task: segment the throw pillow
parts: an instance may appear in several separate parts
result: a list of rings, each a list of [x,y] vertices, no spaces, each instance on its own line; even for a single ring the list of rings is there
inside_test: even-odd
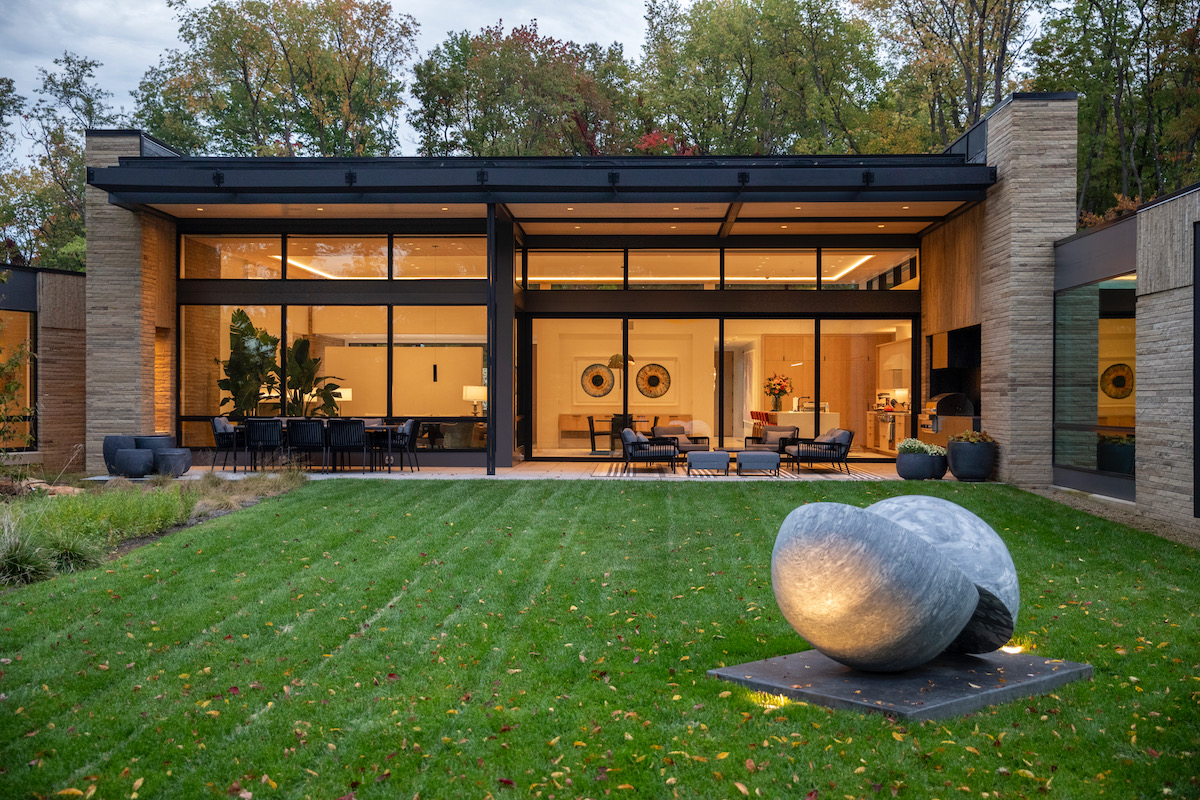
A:
[[[763,440],[763,444],[775,447],[779,445],[781,439],[787,438],[789,432],[785,431],[768,431],[764,433]]]
[[[821,443],[832,443],[836,441],[834,434],[830,433],[826,433],[819,436],[814,439],[814,442]]]
[[[224,417],[217,417],[215,420],[215,426],[217,431],[221,433],[227,433],[231,432],[235,429],[230,422]]]

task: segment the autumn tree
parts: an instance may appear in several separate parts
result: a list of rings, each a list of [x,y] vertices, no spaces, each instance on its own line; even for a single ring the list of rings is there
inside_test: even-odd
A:
[[[407,119],[420,136],[419,148],[422,155],[514,156],[519,155],[594,155],[627,152],[630,145],[629,121],[634,110],[629,91],[630,69],[620,45],[578,44],[539,35],[536,21],[506,31],[502,22],[473,34],[466,31],[452,33],[415,66],[413,93],[418,103]]]
[[[156,136],[186,151],[244,155],[309,155],[338,156],[391,155],[399,150],[398,128],[405,90],[403,76],[414,53],[415,19],[393,12],[387,0],[220,0],[200,7],[187,6],[187,0],[171,0],[178,17],[184,49],[167,51],[145,76],[136,93],[135,121]]]
[[[1200,167],[1196,155],[1200,124],[1200,49],[1197,34],[1200,23],[1200,2],[1193,0],[1077,0],[1051,13],[1044,24],[1044,33],[1033,45],[1033,87],[1043,91],[1070,90],[1079,91],[1078,214],[1089,219],[1101,219],[1134,202],[1128,198],[1148,199],[1200,180]]]
[[[874,22],[890,44],[892,57],[912,87],[922,89],[925,121],[934,145],[943,147],[984,116],[985,112],[1018,86],[1017,68],[1029,43],[1031,14],[1043,5],[1043,0],[855,0],[856,6]]]

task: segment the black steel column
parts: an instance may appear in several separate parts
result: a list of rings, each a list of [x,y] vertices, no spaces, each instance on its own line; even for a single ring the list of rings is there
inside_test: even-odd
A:
[[[497,374],[496,344],[498,331],[497,320],[496,285],[497,267],[496,228],[496,203],[488,203],[487,210],[487,334],[488,349],[487,362],[488,370],[487,393],[488,402],[487,423],[486,471],[489,476],[496,475],[496,448],[497,442],[495,421],[496,415],[495,401],[496,397],[495,381]]]

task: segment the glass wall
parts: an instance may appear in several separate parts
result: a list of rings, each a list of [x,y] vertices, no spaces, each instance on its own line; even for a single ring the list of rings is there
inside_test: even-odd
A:
[[[625,370],[628,384],[628,409],[638,430],[668,425],[682,426],[686,433],[710,437],[710,447],[717,448],[717,401],[716,397],[717,371],[720,346],[718,321],[710,319],[640,319],[629,321],[629,362]]]
[[[22,419],[10,424],[11,437],[0,440],[0,449],[27,449],[35,444],[30,440],[31,426],[28,416],[34,413],[35,389],[33,385],[32,357],[28,357],[14,375],[9,376],[19,384],[13,398],[14,405],[7,413],[18,414],[22,409],[27,410]],[[29,311],[0,310],[0,351],[6,358],[12,356],[23,344],[27,349],[31,349],[33,316]]]
[[[724,254],[725,266],[725,286],[735,289],[797,289],[804,290],[817,288],[817,250],[773,249],[727,249]]]
[[[271,236],[205,236],[185,235],[182,239],[180,258],[180,277],[189,279],[282,279],[282,236]]]
[[[823,249],[821,253],[822,289],[877,290],[919,290],[917,251],[913,249],[884,250],[870,249],[845,250],[841,249]]]
[[[796,426],[799,437],[813,437],[816,429],[815,344],[815,324],[813,320],[758,319],[752,320],[726,320],[724,328],[724,347],[721,356],[724,362],[724,382],[722,387],[724,413],[721,426],[726,446],[741,447],[746,436],[760,436],[764,423]],[[790,391],[780,395],[768,395],[766,383],[773,378],[784,378]],[[781,386],[780,381],[772,381],[773,386]]]
[[[307,236],[287,236],[287,278],[292,279],[386,279],[388,271],[387,236],[361,237]]]
[[[1055,297],[1055,355],[1054,466],[1101,472],[1117,476],[1130,476],[1134,473],[1136,382],[1136,275],[1132,274],[1061,291]]]
[[[911,431],[912,346],[912,323],[904,320],[828,320],[821,323],[821,409],[819,430],[823,432],[835,427],[854,431],[853,451],[894,456],[898,445]]]
[[[387,412],[387,309],[383,306],[287,306],[288,376],[283,413],[287,416],[343,416],[384,417]]]
[[[620,250],[605,251],[528,251],[528,275],[526,288],[531,290],[568,289],[622,289],[624,284],[624,252]]]
[[[487,279],[487,239],[480,236],[430,237],[395,236],[392,247],[393,274],[396,279],[410,280],[423,279]]]
[[[716,289],[720,280],[720,251],[714,250],[629,250],[628,279],[630,289]]]
[[[185,416],[278,414],[278,346],[281,335],[281,308],[277,306],[183,306],[180,310],[180,413]],[[183,446],[212,446],[211,425],[207,422],[185,422],[183,426]]]
[[[622,351],[622,320],[582,320],[538,319],[533,321],[532,363],[533,375],[533,454],[537,456],[608,455],[610,451],[620,451],[619,432],[622,420],[616,419],[617,432],[613,434],[614,418],[623,414],[625,387],[631,371],[636,378],[637,363],[629,364]],[[643,423],[639,429],[649,432]]]

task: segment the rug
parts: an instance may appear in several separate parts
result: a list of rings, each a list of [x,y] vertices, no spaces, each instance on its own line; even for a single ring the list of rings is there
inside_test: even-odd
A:
[[[735,480],[810,481],[824,480],[845,481],[881,481],[881,475],[851,467],[849,476],[845,471],[825,470],[810,470],[802,466],[798,471],[790,467],[781,469],[778,475],[767,472],[752,471],[739,476],[736,472],[736,465],[732,465],[727,477],[723,470],[709,469],[692,469],[690,478],[711,478]],[[689,478],[686,466],[677,468],[673,474],[669,467],[656,465],[651,467],[637,466],[626,472],[622,462],[607,462],[598,464],[593,471],[592,477],[606,478],[668,480]]]

